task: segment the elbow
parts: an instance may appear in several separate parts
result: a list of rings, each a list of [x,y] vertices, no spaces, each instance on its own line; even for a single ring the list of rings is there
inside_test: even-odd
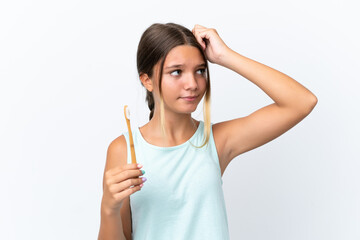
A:
[[[312,112],[312,108],[313,110],[314,108],[317,104],[318,103],[318,99],[313,93],[310,98],[308,99],[310,99],[309,102],[310,102],[309,105]]]
[[[303,102],[303,109],[302,111],[305,115],[306,116],[311,113],[313,109],[314,109],[318,102],[318,101],[317,97],[313,94],[310,95],[310,96],[306,98]]]

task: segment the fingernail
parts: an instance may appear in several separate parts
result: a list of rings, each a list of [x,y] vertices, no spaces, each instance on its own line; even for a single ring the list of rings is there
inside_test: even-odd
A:
[[[137,164],[138,169],[139,168],[143,167],[143,165],[141,164]]]
[[[144,173],[145,175],[145,170],[141,170],[143,176]]]
[[[144,184],[143,183],[139,185],[141,188]]]
[[[142,181],[144,182],[148,179],[146,177],[142,177]]]

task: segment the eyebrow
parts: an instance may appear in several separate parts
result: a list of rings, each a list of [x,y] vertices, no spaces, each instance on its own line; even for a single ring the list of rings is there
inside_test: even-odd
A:
[[[184,66],[184,64],[175,64],[177,65],[173,65],[166,67],[165,68],[165,69],[176,68],[180,68]],[[207,64],[203,63],[196,66],[197,67],[206,67],[206,65]]]

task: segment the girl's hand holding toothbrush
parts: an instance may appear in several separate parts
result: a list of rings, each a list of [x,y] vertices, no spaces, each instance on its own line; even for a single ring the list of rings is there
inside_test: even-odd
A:
[[[108,212],[112,212],[117,213],[120,211],[124,199],[134,193],[142,189],[143,184],[146,180],[146,178],[138,178],[146,172],[139,169],[143,166],[137,163],[133,163],[110,169],[105,173],[105,180],[103,196],[102,203]]]

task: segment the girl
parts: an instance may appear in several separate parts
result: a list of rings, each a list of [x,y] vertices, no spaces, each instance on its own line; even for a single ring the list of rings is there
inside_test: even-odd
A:
[[[243,56],[229,48],[219,36],[216,30],[197,25],[191,31],[179,24],[152,24],[142,35],[137,51],[137,64],[140,81],[147,91],[146,99],[150,110],[149,122],[143,126],[132,131],[137,160],[142,164],[131,164],[129,133],[125,132],[109,145],[104,175],[103,195],[101,207],[101,220],[99,239],[149,239],[153,240],[170,239],[205,239],[224,240],[229,239],[227,216],[222,187],[222,175],[232,159],[243,153],[258,147],[276,138],[297,124],[309,114],[317,103],[316,96],[292,78],[274,69]],[[273,99],[274,103],[264,107],[247,116],[214,124],[210,120],[210,81],[207,60],[232,70],[254,83]],[[204,96],[204,121],[193,119],[191,115],[195,110]],[[147,178],[139,178],[143,173],[142,166],[146,169]]]

